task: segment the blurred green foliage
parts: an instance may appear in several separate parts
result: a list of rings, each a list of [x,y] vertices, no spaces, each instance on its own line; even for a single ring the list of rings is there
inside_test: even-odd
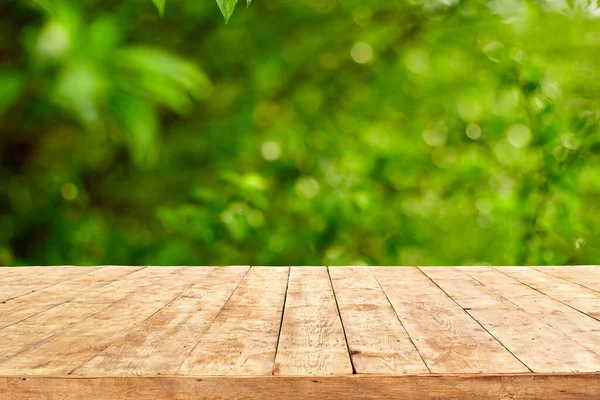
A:
[[[594,1],[456,0],[260,0],[224,24],[215,1],[169,1],[162,19],[150,1],[84,0],[3,0],[0,9],[0,264],[167,264],[340,265],[591,264],[600,259],[600,10]]]

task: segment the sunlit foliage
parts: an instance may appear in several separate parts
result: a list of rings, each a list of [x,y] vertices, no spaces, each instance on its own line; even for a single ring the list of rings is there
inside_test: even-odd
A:
[[[600,10],[594,1],[322,0],[258,0],[225,23],[213,1],[167,1],[163,18],[149,1],[85,0],[10,1],[0,6],[0,264],[294,264],[317,265],[364,264],[380,265],[547,264],[597,263],[600,258],[600,102]]]

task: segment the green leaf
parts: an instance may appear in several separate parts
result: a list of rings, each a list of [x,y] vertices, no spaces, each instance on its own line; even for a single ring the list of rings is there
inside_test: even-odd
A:
[[[113,112],[123,128],[126,135],[127,143],[129,151],[134,161],[138,165],[153,165],[157,160],[159,125],[158,116],[154,106],[150,103],[141,98],[122,93],[115,95],[112,101]]]
[[[57,76],[53,95],[56,102],[79,120],[82,124],[90,129],[98,128],[101,123],[102,118],[101,107],[102,100],[109,89],[109,82],[103,71],[93,64],[89,63],[72,63]]]
[[[216,0],[224,18],[227,24],[230,18],[233,13],[238,0]],[[164,14],[166,4],[166,0],[152,0],[156,6],[158,10],[160,15],[163,16]],[[247,7],[249,6],[252,0],[246,0]],[[47,0],[37,0],[35,1],[42,2]]]
[[[161,17],[165,15],[164,14],[166,4],[166,0],[152,0],[155,5],[157,8]]]
[[[235,7],[237,3],[237,0],[217,0],[217,3],[224,17],[226,24],[229,20],[234,11]]]
[[[181,114],[189,110],[192,106],[189,95],[198,98],[206,97],[206,94],[210,87],[209,81],[203,72],[194,64],[186,60],[157,48],[135,46],[126,48],[116,53],[116,60],[114,65],[121,71],[126,72],[118,78],[119,85],[131,93],[136,93],[153,102],[164,105]]]

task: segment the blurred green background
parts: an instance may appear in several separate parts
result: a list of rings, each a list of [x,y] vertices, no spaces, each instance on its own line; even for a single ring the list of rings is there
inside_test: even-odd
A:
[[[600,10],[594,1],[450,0],[255,0],[247,10],[241,3],[227,26],[214,0],[169,0],[162,19],[150,0],[1,0],[0,5],[0,265],[91,264],[212,265],[352,265],[593,264],[600,260]]]

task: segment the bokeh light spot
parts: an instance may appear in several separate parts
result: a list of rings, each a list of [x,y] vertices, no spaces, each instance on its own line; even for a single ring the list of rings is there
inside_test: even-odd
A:
[[[364,42],[359,42],[354,44],[351,50],[350,54],[352,58],[356,63],[363,64],[367,63],[372,60],[373,54],[373,49],[368,43]]]
[[[416,74],[423,74],[429,71],[429,55],[425,50],[421,49],[413,49],[408,52],[404,57],[404,63],[408,70]]]
[[[276,160],[280,157],[281,153],[281,146],[277,142],[271,141],[267,141],[262,144],[261,149],[261,153],[264,159],[268,161],[272,161]]]
[[[78,191],[77,187],[72,183],[68,182],[68,183],[63,184],[60,191],[63,198],[70,201],[75,199],[77,197]]]
[[[489,214],[493,211],[494,207],[494,205],[490,200],[482,198],[483,199],[478,199],[476,202],[476,206],[479,211],[484,214]]]
[[[443,122],[439,122],[434,125],[423,132],[422,136],[425,143],[432,147],[441,146],[446,142],[447,138],[447,127]]]
[[[530,129],[526,126],[522,124],[515,124],[508,130],[507,135],[508,140],[511,145],[517,148],[524,148],[530,143],[532,138]]]
[[[469,124],[466,129],[466,136],[473,140],[476,140],[481,137],[482,130],[481,129],[479,125],[475,124]]]
[[[320,189],[319,183],[312,177],[301,177],[296,183],[296,191],[299,196],[309,199],[314,198],[318,193]]]

